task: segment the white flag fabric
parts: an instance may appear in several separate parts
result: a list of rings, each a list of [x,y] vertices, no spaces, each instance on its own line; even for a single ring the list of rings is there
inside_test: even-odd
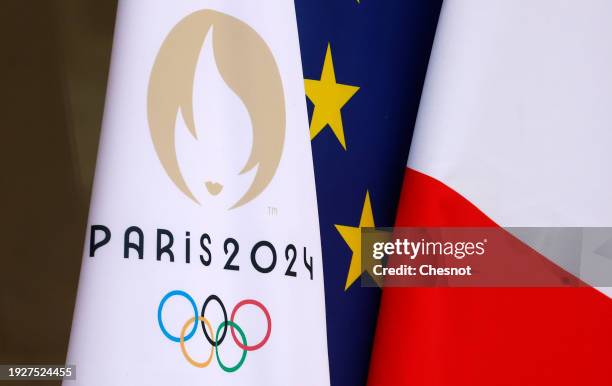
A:
[[[329,384],[322,264],[316,196],[295,13],[293,2],[122,0],[119,5],[105,111],[67,363],[77,365],[77,379],[66,384],[99,385],[324,385]]]

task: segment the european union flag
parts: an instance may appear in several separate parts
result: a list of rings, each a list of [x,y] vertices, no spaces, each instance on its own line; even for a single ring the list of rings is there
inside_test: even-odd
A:
[[[368,367],[380,296],[379,289],[361,287],[359,280],[363,272],[360,263],[360,227],[392,226],[427,64],[442,0],[399,0],[395,1],[355,0],[295,0],[305,85],[308,103],[322,242],[327,315],[328,345],[332,385],[362,385],[366,383]]]

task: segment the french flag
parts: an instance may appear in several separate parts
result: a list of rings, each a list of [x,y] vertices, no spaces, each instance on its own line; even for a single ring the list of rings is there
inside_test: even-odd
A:
[[[553,0],[497,0],[493,1],[449,0],[443,4],[407,165],[396,226],[498,227],[610,227],[612,223],[612,26],[612,3],[604,0],[573,2]],[[576,288],[386,288],[383,292],[369,375],[369,385],[451,385],[455,386],[526,385],[611,385],[612,375],[609,370],[612,341],[612,290],[584,286]]]

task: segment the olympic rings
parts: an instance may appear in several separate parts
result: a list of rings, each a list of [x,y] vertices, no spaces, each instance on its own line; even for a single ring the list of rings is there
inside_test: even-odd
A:
[[[238,363],[233,367],[226,367],[221,361],[218,351],[218,346],[219,345],[215,346],[215,351],[217,359],[218,364],[224,371],[229,372],[233,372],[239,369],[243,364],[246,358],[247,350],[243,349],[243,353]],[[247,344],[246,336],[242,330],[237,324],[232,321],[225,321],[220,324],[217,330],[216,336],[216,340],[217,340],[221,327],[225,327],[225,332],[227,329],[227,325],[229,324],[233,330],[234,326],[238,331],[243,341],[243,345]]]
[[[254,351],[259,349],[266,343],[269,338],[271,333],[272,323],[270,315],[268,311],[263,304],[256,300],[252,299],[247,299],[240,302],[235,306],[230,319],[232,323],[230,324],[232,336],[236,344],[242,349],[248,351]],[[239,342],[235,334],[234,327],[235,323],[233,323],[235,315],[240,307],[249,304],[254,305],[261,309],[264,313],[266,317],[267,321],[267,330],[265,335],[261,342],[255,345],[250,346],[246,346],[246,343],[243,344]]]
[[[195,323],[195,317],[191,317],[185,324],[181,330],[180,340],[180,344],[181,350],[183,354],[189,363],[196,367],[201,368],[207,367],[211,363],[213,355],[214,347],[211,346],[211,350],[208,359],[204,362],[197,362],[191,358],[191,357],[187,352],[184,342],[184,335],[187,328],[191,323]],[[201,315],[198,319],[209,328],[211,334],[212,336],[212,327],[210,323],[207,319],[202,316]]]
[[[235,372],[243,365],[246,359],[246,355],[248,351],[256,351],[266,344],[271,334],[272,322],[270,314],[265,306],[259,301],[252,299],[246,299],[239,302],[235,305],[232,311],[230,320],[228,320],[225,305],[217,295],[211,294],[204,302],[199,316],[196,303],[192,297],[184,291],[180,290],[174,290],[167,293],[161,300],[158,307],[157,316],[159,326],[165,337],[172,341],[180,344],[181,352],[189,364],[199,368],[204,368],[210,365],[212,361],[213,352],[216,355],[219,366],[226,372]],[[243,330],[234,320],[239,308],[248,304],[253,305],[260,309],[264,313],[267,323],[267,327],[265,336],[259,343],[248,346],[246,335]],[[175,296],[183,297],[188,300],[194,311],[194,316],[188,319],[182,327],[179,336],[177,337],[169,333],[165,327],[162,320],[162,314],[163,308],[168,299]],[[184,343],[193,337],[197,329],[199,320],[203,333],[206,339],[211,345],[211,351],[205,362],[196,362],[189,354]],[[221,360],[219,353],[219,347],[224,340],[226,335],[228,326],[230,326],[232,336],[234,341],[243,352],[241,357],[237,364],[231,367],[224,364]],[[212,299],[220,305],[224,318],[215,333],[209,320],[204,316],[207,305]],[[240,341],[235,333],[236,329],[240,337]],[[190,324],[194,325],[187,334]],[[212,338],[214,332],[214,341]]]

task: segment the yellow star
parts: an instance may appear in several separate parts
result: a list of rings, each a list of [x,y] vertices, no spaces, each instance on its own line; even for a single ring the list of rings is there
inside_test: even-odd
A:
[[[362,266],[361,261],[361,228],[368,227],[375,227],[375,226],[369,193],[367,190],[360,220],[358,227],[339,225],[334,225],[344,240],[352,251],[352,255],[349,269],[345,285],[345,291],[358,279],[365,270]]]
[[[346,145],[341,114],[340,110],[352,97],[359,89],[358,87],[336,83],[336,79],[333,64],[330,44],[328,44],[320,80],[305,79],[305,89],[307,97],[311,100],[314,105],[314,109],[310,126],[310,132],[311,140],[317,136],[328,124],[346,151]]]

